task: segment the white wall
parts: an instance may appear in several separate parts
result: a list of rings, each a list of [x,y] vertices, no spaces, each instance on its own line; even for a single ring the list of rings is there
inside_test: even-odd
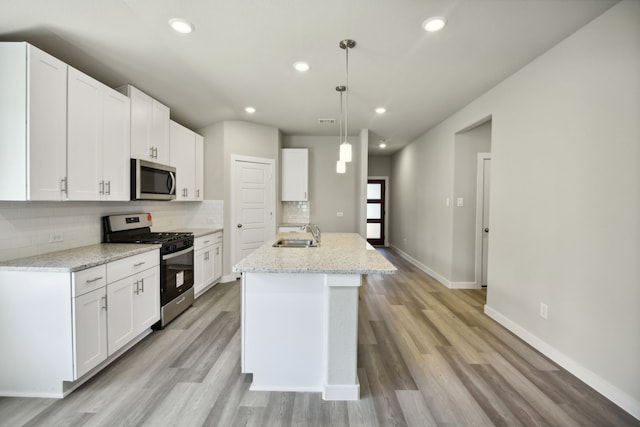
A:
[[[318,225],[323,232],[359,232],[360,224],[360,199],[359,195],[360,171],[358,165],[361,161],[360,152],[360,143],[354,138],[349,138],[353,152],[353,161],[347,164],[346,174],[336,174],[336,162],[338,158],[338,141],[336,137],[328,136],[294,136],[284,135],[283,140],[283,148],[309,148],[309,192],[310,222]],[[343,212],[343,217],[337,217],[337,212]]]
[[[451,279],[452,212],[444,206],[444,198],[453,195],[455,133],[488,116],[492,116],[491,238],[490,243],[487,312],[635,416],[640,418],[640,262],[640,31],[640,1],[628,0],[621,2],[417,140],[393,157],[392,243],[443,279]],[[538,316],[540,301],[550,306],[547,321]]]
[[[368,161],[368,176],[391,176],[391,156],[369,156]]]

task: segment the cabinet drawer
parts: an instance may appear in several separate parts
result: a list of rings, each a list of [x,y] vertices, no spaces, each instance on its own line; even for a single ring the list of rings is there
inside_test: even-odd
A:
[[[215,232],[217,233],[210,234],[196,238],[194,241],[194,250],[196,251],[205,247],[210,246],[222,241],[222,232]]]
[[[91,268],[75,272],[72,275],[72,297],[76,297],[82,295],[106,285],[106,265],[101,265]]]
[[[158,265],[159,265],[159,250],[155,250],[118,260],[107,264],[107,274],[108,282],[111,283],[122,279],[131,275]]]

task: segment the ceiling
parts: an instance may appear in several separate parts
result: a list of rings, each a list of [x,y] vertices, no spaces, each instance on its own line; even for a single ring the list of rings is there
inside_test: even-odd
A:
[[[355,135],[364,127],[375,133],[370,142],[372,154],[391,153],[416,138],[614,5],[616,0],[159,0],[0,0],[0,40],[26,40],[112,87],[131,83],[171,107],[171,118],[194,130],[222,120],[245,120],[274,127],[289,135],[335,135],[338,140],[338,125],[318,124],[318,118],[339,118],[340,102],[335,86],[345,84],[345,52],[337,44],[348,37],[358,43],[349,53],[349,135]],[[166,23],[175,16],[193,22],[196,30],[187,36],[176,33]],[[444,16],[449,24],[439,33],[426,33],[420,26],[427,17]],[[306,60],[312,68],[304,74],[293,70],[292,63]],[[382,152],[376,147],[381,140],[387,140],[388,148]],[[258,110],[251,116],[243,111],[249,104]],[[380,105],[388,110],[381,116],[373,111]]]

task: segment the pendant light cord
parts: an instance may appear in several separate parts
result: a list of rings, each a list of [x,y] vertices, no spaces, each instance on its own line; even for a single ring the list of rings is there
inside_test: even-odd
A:
[[[348,44],[345,49],[346,53],[346,91],[347,91],[345,99],[345,112],[344,116],[345,116],[344,138],[345,142],[348,138],[348,112],[349,104],[348,106],[349,92],[350,91],[349,84],[349,49]]]

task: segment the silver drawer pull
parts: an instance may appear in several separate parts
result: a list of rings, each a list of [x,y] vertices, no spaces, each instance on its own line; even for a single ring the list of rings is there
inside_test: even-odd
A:
[[[175,303],[177,305],[178,305],[185,301],[186,299],[186,298],[184,295],[180,300]]]
[[[97,277],[93,279],[90,279],[86,280],[86,283],[93,283],[102,279],[104,278],[100,276],[101,277]]]
[[[211,241],[207,240],[202,243],[205,244],[206,244],[210,242]]]
[[[136,263],[132,266],[137,267],[138,267],[145,264],[147,262],[138,262],[140,263]]]

